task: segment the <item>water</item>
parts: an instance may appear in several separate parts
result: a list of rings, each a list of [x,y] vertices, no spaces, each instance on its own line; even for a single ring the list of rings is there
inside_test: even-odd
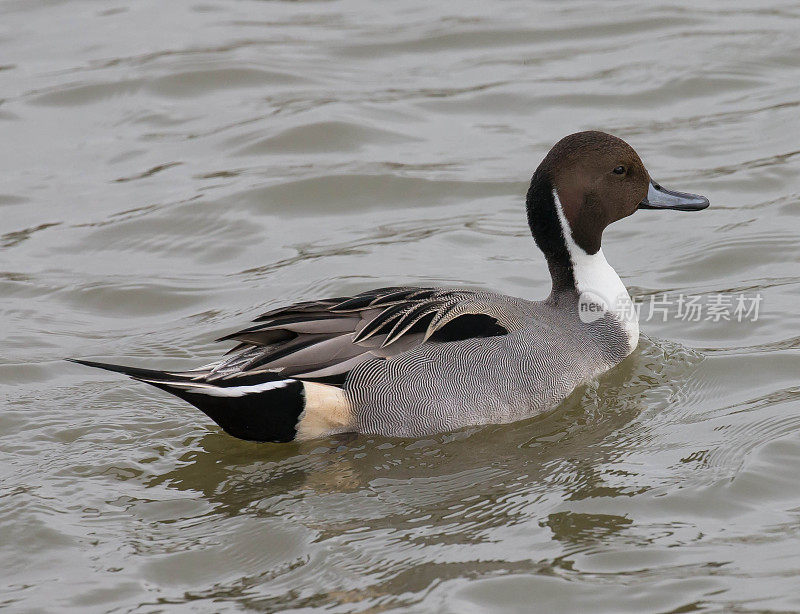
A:
[[[800,11],[794,2],[765,1],[737,7],[725,2],[365,2],[80,1],[6,0],[0,5],[0,396],[0,605],[9,611],[148,612],[283,610],[458,612],[508,611],[676,612],[800,611],[800,313],[797,309],[800,211]],[[547,272],[525,226],[521,198],[532,170],[553,142],[573,130],[602,128],[630,141],[663,185],[708,195],[714,208],[698,214],[643,212],[608,229],[603,250],[641,304],[663,294],[762,295],[758,321],[643,318],[640,348],[616,370],[577,393],[548,418],[418,439],[341,438],[302,445],[259,445],[230,439],[190,406],[144,385],[61,361],[69,355],[172,368],[212,361],[224,350],[212,341],[272,306],[392,284],[464,284],[535,298],[547,293]]]

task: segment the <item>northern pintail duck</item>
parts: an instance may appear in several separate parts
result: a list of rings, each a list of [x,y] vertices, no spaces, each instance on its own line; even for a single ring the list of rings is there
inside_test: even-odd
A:
[[[603,255],[601,240],[605,227],[642,209],[702,210],[710,204],[705,197],[667,190],[652,180],[634,149],[617,137],[593,131],[568,135],[553,147],[533,174],[526,200],[528,222],[536,243],[545,255],[552,280],[551,295],[539,302],[484,291],[417,287],[388,287],[351,296],[303,302],[270,311],[256,318],[255,325],[222,338],[239,344],[220,361],[186,372],[159,371],[80,360],[74,362],[120,372],[164,390],[193,404],[231,435],[247,440],[281,442],[303,440],[345,431],[392,436],[418,436],[473,425],[507,423],[552,410],[576,388],[618,364],[635,349],[640,335],[636,313],[625,286]]]

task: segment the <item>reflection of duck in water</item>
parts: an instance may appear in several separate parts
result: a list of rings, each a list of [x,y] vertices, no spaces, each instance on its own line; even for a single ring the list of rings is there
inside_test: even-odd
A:
[[[230,358],[188,372],[167,372],[84,361],[77,362],[124,373],[163,389],[195,405],[229,433],[240,438],[261,441],[288,441],[350,431],[396,436],[414,436],[474,425],[512,422],[553,409],[577,387],[620,363],[638,345],[638,323],[628,292],[602,253],[601,240],[605,227],[641,208],[699,210],[709,206],[705,197],[666,190],[652,180],[635,151],[621,139],[597,131],[569,135],[554,146],[534,173],[527,196],[527,214],[533,237],[547,259],[553,285],[549,298],[536,302],[483,291],[427,288],[385,288],[351,296],[300,303],[260,315],[256,325],[224,338],[240,342]]]

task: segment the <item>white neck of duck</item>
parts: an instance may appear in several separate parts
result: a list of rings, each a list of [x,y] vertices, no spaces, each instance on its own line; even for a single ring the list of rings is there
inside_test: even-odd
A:
[[[629,345],[628,353],[632,352],[638,344],[639,336],[639,325],[636,309],[624,284],[614,269],[607,261],[601,248],[594,254],[589,254],[576,244],[556,191],[553,189],[553,197],[563,235],[572,265],[576,289],[579,293],[581,314],[582,319],[588,322],[601,317],[607,312],[614,316],[621,324],[628,337]],[[599,311],[591,311],[599,308]]]

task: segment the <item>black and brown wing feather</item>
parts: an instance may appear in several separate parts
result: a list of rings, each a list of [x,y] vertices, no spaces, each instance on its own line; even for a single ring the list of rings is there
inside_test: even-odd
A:
[[[481,337],[506,333],[521,325],[515,313],[494,303],[491,295],[473,291],[407,287],[391,287],[365,292],[349,298],[336,298],[297,304],[265,313],[255,319],[255,325],[222,337],[220,341],[232,340],[240,342],[236,349],[247,357],[243,365],[239,354],[216,365],[208,375],[227,374],[233,367],[237,370],[279,370],[281,375],[341,384],[349,371],[365,360],[391,357],[426,342],[446,341],[452,338]],[[465,319],[451,331],[447,327],[459,318]]]

